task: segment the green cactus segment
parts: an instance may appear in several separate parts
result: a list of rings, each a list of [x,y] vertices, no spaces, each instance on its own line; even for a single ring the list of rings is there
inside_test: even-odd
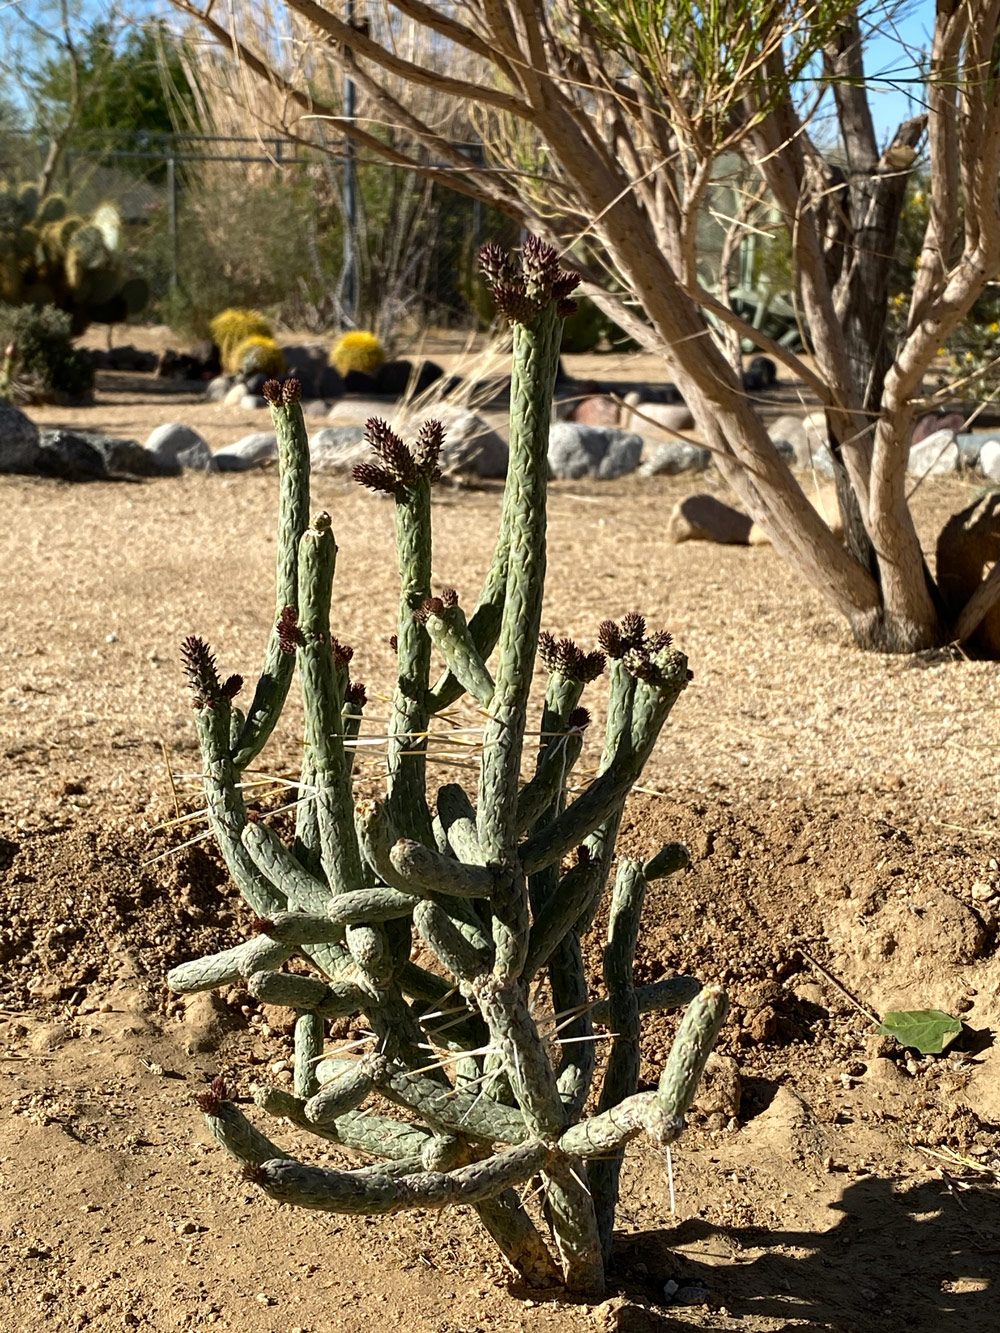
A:
[[[306,1166],[279,1158],[262,1164],[250,1177],[269,1197],[278,1202],[342,1214],[367,1215],[390,1214],[406,1208],[436,1209],[456,1204],[471,1204],[490,1197],[512,1185],[524,1183],[546,1162],[550,1151],[542,1144],[530,1144],[504,1152],[451,1172],[426,1172],[396,1179],[373,1177],[359,1179],[355,1173]]]
[[[248,822],[242,831],[241,840],[249,855],[260,871],[286,895],[288,902],[300,910],[320,915],[325,913],[332,901],[329,888],[320,878],[306,870],[295,855],[286,848],[279,836],[266,826],[258,822]]]
[[[610,1110],[637,1092],[640,1069],[640,1016],[633,986],[633,968],[647,883],[640,862],[624,859],[619,865],[611,904],[607,941],[604,952],[604,978],[609,997],[609,1020],[614,1033],[597,1110],[599,1114]],[[610,1262],[613,1225],[618,1199],[623,1149],[591,1164],[588,1177],[594,1204],[605,1262]]]
[[[514,826],[526,712],[540,625],[542,592],[544,588],[548,428],[558,357],[559,318],[554,305],[547,306],[532,327],[518,323],[514,325],[510,442],[506,498],[509,502],[509,561],[494,691],[484,735],[478,806],[478,835],[487,857],[499,861],[513,856],[511,830]]]
[[[586,1293],[596,1298],[604,1294],[605,1278],[601,1247],[593,1205],[585,1178],[585,1167],[580,1159],[561,1159],[546,1174],[545,1211],[550,1224],[561,1263],[566,1287],[573,1292]]]
[[[683,1127],[683,1120],[664,1130],[670,1137],[662,1138],[663,1115],[655,1093],[647,1092],[638,1094],[601,1115],[596,1115],[574,1125],[563,1134],[558,1145],[563,1152],[588,1159],[599,1158],[619,1150],[631,1139],[642,1133],[653,1133],[657,1143],[671,1143]]]
[[[592,1085],[597,1055],[588,1000],[588,989],[579,938],[571,931],[560,943],[550,962],[549,973],[554,1012],[567,1015],[560,1022],[552,1038],[560,1044],[557,1071],[557,1087],[569,1121],[576,1121],[581,1115]]]
[[[506,1189],[495,1196],[482,1199],[475,1208],[484,1226],[497,1244],[513,1270],[531,1287],[544,1288],[557,1285],[560,1280],[560,1273],[541,1236],[522,1206],[517,1193],[512,1189]]]
[[[177,994],[190,994],[232,984],[249,975],[248,968],[253,971],[280,967],[295,951],[276,942],[263,957],[259,940],[253,939],[230,949],[181,964],[167,974],[167,986]]]
[[[460,685],[484,707],[489,707],[494,691],[494,682],[474,642],[463,612],[458,605],[443,605],[438,614],[434,611],[425,612],[422,618],[431,639]],[[430,600],[440,606],[440,598]]]
[[[299,782],[296,809],[295,837],[292,850],[295,860],[304,870],[315,878],[322,878],[318,810],[315,795],[315,770],[309,752],[304,750]]]
[[[294,1075],[293,1088],[296,1096],[307,1099],[315,1095],[320,1088],[316,1073],[316,1065],[322,1054],[325,1035],[324,1019],[316,1012],[304,1012],[297,1017],[294,1032]]]
[[[312,526],[303,534],[299,550],[299,631],[303,639],[298,654],[306,721],[306,743],[310,755],[319,827],[321,866],[333,894],[356,891],[365,884],[354,825],[353,803],[342,735],[341,700],[338,691],[338,669],[331,640],[329,611],[337,551],[328,514],[318,514]]]
[[[531,927],[524,971],[525,977],[534,977],[592,900],[603,879],[604,871],[601,863],[587,858],[572,867],[558,880],[558,888],[539,908]]]
[[[648,884],[667,877],[690,867],[690,853],[683,844],[674,842],[665,845],[657,854],[646,862],[642,869],[643,876]]]
[[[367,993],[349,981],[320,982],[313,978],[287,973],[260,971],[248,977],[248,988],[252,996],[262,1003],[280,1005],[303,1011],[313,1011],[325,1018],[345,1017],[358,1012],[369,1000]]]
[[[469,635],[478,657],[485,663],[493,651],[499,638],[509,565],[509,538],[507,526],[508,502],[505,492],[500,528],[493,558],[473,614],[468,622]],[[428,708],[431,713],[437,713],[448,707],[458,699],[466,688],[451,670],[446,670],[428,693]]]
[[[308,525],[309,489],[309,454],[308,437],[297,391],[297,382],[289,380],[281,387],[271,380],[268,385],[272,419],[278,444],[279,476],[279,503],[275,618],[266,650],[265,661],[234,757],[237,768],[245,768],[258,755],[273,730],[285,702],[294,672],[295,653],[286,635],[278,627],[288,623],[288,607],[294,612],[298,606],[298,586],[297,569],[299,543]]]
[[[412,1073],[400,1065],[388,1064],[376,1077],[376,1085],[383,1097],[411,1110],[432,1127],[441,1132],[456,1134],[487,1143],[498,1142],[512,1144],[522,1143],[530,1136],[522,1117],[514,1108],[499,1105],[477,1095],[459,1092],[422,1074]]]
[[[635,988],[633,992],[640,1016],[650,1012],[659,1012],[689,1004],[701,991],[701,984],[696,978],[678,975],[644,986]],[[593,1005],[590,1011],[592,1021],[599,1026],[612,1027],[610,1001],[602,1001]]]
[[[702,989],[685,1011],[658,1086],[657,1100],[667,1119],[683,1119],[689,1109],[708,1058],[714,1047],[729,1007],[728,996],[718,985],[711,985]]]
[[[464,981],[470,981],[481,975],[492,966],[492,950],[487,947],[479,947],[466,936],[443,906],[429,900],[422,900],[413,912],[414,924],[422,938],[452,975]]]
[[[399,832],[426,842],[431,842],[431,821],[426,798],[426,754],[429,717],[427,702],[432,641],[415,613],[430,595],[431,561],[431,503],[429,479],[420,475],[408,486],[399,486],[395,496],[396,542],[400,581],[400,601],[397,634],[397,683],[391,706],[387,752],[387,796],[389,816]]]
[[[490,868],[472,865],[464,865],[454,859],[411,839],[400,839],[391,849],[390,860],[396,876],[394,882],[417,894],[435,893],[462,898],[489,898],[496,887],[496,877]]]
[[[537,822],[555,802],[560,802],[567,779],[582,752],[583,740],[583,731],[575,729],[565,734],[551,739],[540,755],[534,776],[521,790],[518,797],[516,824],[519,832],[525,831]]]
[[[243,845],[241,835],[247,821],[245,806],[238,785],[237,771],[230,756],[229,733],[230,708],[228,699],[219,698],[196,710],[195,716],[203,767],[205,792],[209,823],[233,879],[245,899],[258,915],[264,917],[285,909],[287,899],[255,865]]]
[[[311,1123],[325,1125],[335,1121],[345,1114],[358,1108],[373,1088],[373,1078],[364,1060],[323,1085],[305,1104],[305,1115]]]
[[[269,1086],[255,1090],[254,1099],[258,1106],[272,1116],[285,1119],[319,1137],[352,1150],[395,1160],[409,1160],[420,1156],[425,1145],[431,1141],[432,1135],[425,1129],[380,1117],[353,1112],[346,1113],[333,1123],[324,1125],[315,1124],[306,1117],[304,1100],[281,1089]]]
[[[343,739],[346,752],[347,767],[349,776],[353,771],[356,755],[356,744],[360,731],[363,715],[362,706],[354,700],[347,698],[344,703],[342,710],[342,719]]]
[[[682,654],[668,649],[661,655],[665,660],[656,681],[637,681],[629,733],[622,735],[613,758],[604,770],[562,814],[522,845],[520,853],[522,865],[528,873],[533,873],[556,861],[582,842],[607,819],[617,813],[649,757],[661,729],[687,681],[687,660]]]
[[[272,1159],[285,1159],[289,1157],[253,1125],[234,1104],[228,1101],[213,1101],[210,1094],[206,1094],[199,1100],[204,1104],[211,1101],[211,1108],[205,1112],[206,1123],[212,1135],[233,1158],[244,1165],[256,1165]]]

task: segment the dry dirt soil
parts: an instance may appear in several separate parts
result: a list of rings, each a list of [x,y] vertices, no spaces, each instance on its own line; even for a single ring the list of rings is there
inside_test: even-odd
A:
[[[673,1153],[673,1209],[665,1162],[640,1143],[628,1151],[610,1297],[596,1305],[516,1288],[471,1214],[461,1210],[366,1221],[289,1210],[260,1197],[207,1135],[193,1097],[219,1071],[244,1095],[255,1082],[290,1080],[288,1028],[238,989],[184,1002],[166,992],[163,975],[173,963],[241,940],[250,922],[209,844],[199,838],[198,755],[177,646],[192,631],[211,641],[225,670],[254,675],[271,622],[276,476],[265,473],[81,486],[28,478],[0,477],[3,649],[0,676],[0,1331],[232,1329],[250,1333],[398,1328],[409,1333],[629,1330],[978,1331],[996,1328],[1000,1238],[1000,1064],[994,1039],[1000,1022],[997,666],[938,654],[893,658],[857,652],[838,618],[771,550],[666,544],[665,517],[692,482],[665,480],[553,485],[546,627],[592,646],[599,620],[636,608],[673,633],[694,671],[626,817],[620,850],[645,856],[671,838],[691,848],[693,868],[651,892],[636,970],[644,983],[676,969],[725,982],[734,1000],[720,1050],[738,1063],[743,1096],[722,1076]],[[334,478],[318,479],[313,503],[332,512],[339,542],[335,623],[374,699],[368,733],[375,737],[390,670],[396,599],[391,505]],[[101,380],[93,407],[32,409],[34,417],[144,437],[163,420],[189,421],[218,446],[264,424],[257,415],[206,405],[141,376]],[[435,579],[475,598],[499,517],[499,489],[442,490],[435,503]],[[949,1054],[916,1058],[874,1032],[885,1010],[931,1007],[962,1015],[966,1030]],[[923,484],[914,500],[926,548],[972,488],[955,481]],[[293,708],[263,762],[259,803],[267,811],[283,800],[268,777],[294,770],[301,719]],[[657,1078],[675,1020],[646,1020],[643,1077]],[[665,1281],[708,1289],[702,1306],[666,1305]],[[378,744],[358,764],[359,791],[379,789]],[[454,769],[458,735],[435,740],[442,777]],[[581,768],[594,764],[604,701],[594,688],[595,727]],[[586,946],[599,995],[600,920]],[[607,363],[572,368],[621,378]]]

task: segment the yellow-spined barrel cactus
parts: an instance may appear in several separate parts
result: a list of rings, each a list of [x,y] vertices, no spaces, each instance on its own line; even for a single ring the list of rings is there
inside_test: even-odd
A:
[[[245,339],[234,348],[233,361],[237,372],[247,377],[259,374],[275,377],[283,374],[286,368],[285,358],[281,348],[273,338],[260,335],[253,335]]]
[[[235,357],[236,349],[250,337],[273,338],[273,330],[267,318],[260,311],[234,308],[230,308],[221,312],[210,321],[209,328],[210,336],[219,348],[223,369],[228,373],[235,373],[240,369]]]
[[[343,377],[352,371],[373,375],[386,360],[386,353],[377,336],[371,332],[358,330],[343,334],[332,346],[329,357],[329,362]]]

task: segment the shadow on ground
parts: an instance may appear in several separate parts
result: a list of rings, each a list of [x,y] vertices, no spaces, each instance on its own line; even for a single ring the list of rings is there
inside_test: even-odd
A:
[[[723,1307],[731,1317],[790,1318],[789,1328],[813,1328],[844,1333],[893,1333],[924,1329],[942,1333],[990,1333],[997,1328],[997,1300],[1000,1270],[1000,1213],[996,1191],[939,1179],[917,1183],[868,1177],[849,1186],[831,1209],[831,1229],[822,1232],[716,1226],[695,1217],[668,1231],[637,1233],[622,1238],[615,1252],[625,1272],[641,1261],[652,1272],[672,1273],[682,1283],[708,1287],[714,1309]],[[643,1310],[641,1329],[650,1333],[670,1333],[681,1326],[670,1316],[655,1317]]]

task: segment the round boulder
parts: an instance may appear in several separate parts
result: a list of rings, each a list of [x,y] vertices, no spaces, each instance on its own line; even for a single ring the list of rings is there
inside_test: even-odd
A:
[[[635,471],[638,466],[643,447],[642,437],[632,432],[603,426],[586,426],[568,422],[557,422],[550,429],[548,459],[551,475],[557,479],[580,479],[588,477],[601,480],[612,480]]]
[[[167,466],[172,464],[192,470],[213,471],[215,466],[210,448],[202,436],[192,428],[178,423],[168,423],[156,428],[147,439],[145,448],[160,465]]]
[[[40,448],[38,429],[26,414],[11,405],[0,403],[0,473],[30,473],[34,471]]]

